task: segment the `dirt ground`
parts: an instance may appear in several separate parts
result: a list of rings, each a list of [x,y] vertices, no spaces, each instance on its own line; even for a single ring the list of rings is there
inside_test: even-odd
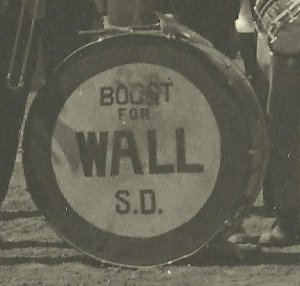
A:
[[[124,269],[103,264],[87,257],[74,250],[58,238],[55,234],[47,225],[44,219],[34,205],[26,189],[21,162],[21,155],[19,152],[8,195],[3,204],[0,220],[1,235],[4,241],[0,246],[0,285],[79,285],[104,285],[119,286],[170,285],[174,286],[203,285],[221,285],[226,286],[245,285],[300,285],[300,245],[282,249],[278,248],[268,249],[263,249],[261,253],[251,254],[241,259],[232,257],[206,253],[201,255],[196,255],[187,260],[175,264],[157,268],[135,270],[131,269]],[[256,234],[268,228],[275,218],[265,213],[261,205],[261,198],[259,198],[251,214],[244,222],[245,229],[252,234]]]

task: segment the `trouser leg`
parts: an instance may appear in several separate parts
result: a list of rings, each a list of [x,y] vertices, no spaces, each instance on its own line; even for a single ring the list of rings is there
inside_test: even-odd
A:
[[[11,0],[9,7],[0,17],[0,117],[0,202],[3,200],[6,194],[15,161],[19,137],[20,129],[23,119],[25,107],[30,88],[30,84],[36,62],[36,57],[38,48],[37,31],[33,40],[32,51],[29,57],[29,63],[24,88],[16,94],[9,91],[5,82],[8,70],[11,53],[16,34],[16,30],[20,8],[20,0]],[[83,37],[78,36],[77,30],[81,29],[83,30],[91,28],[96,11],[92,1],[72,0],[52,0],[48,2],[46,18],[43,24],[43,46],[45,53],[46,71],[50,72],[65,56],[88,41],[88,39]],[[26,43],[25,37],[22,43]],[[25,23],[29,27],[30,23]]]
[[[240,51],[244,62],[245,70],[246,75],[250,78],[252,78],[255,76],[257,65],[256,57],[257,51],[257,37],[256,33],[252,32],[249,32],[245,33],[239,33],[240,45]]]
[[[45,68],[46,74],[50,73],[66,56],[89,41],[90,39],[86,36],[82,36],[78,34],[78,30],[88,30],[92,28],[97,12],[94,2],[90,0],[48,0],[46,6],[46,13],[42,30],[42,44],[45,61]]]
[[[271,153],[265,180],[264,187],[274,191],[274,196],[275,208],[278,216],[284,220],[290,231],[300,230],[296,220],[300,210],[300,111],[300,60],[296,58],[289,59],[281,58],[275,55],[272,60],[272,64],[271,85],[267,109],[269,125],[271,149]]]
[[[235,20],[237,19],[240,7],[240,0],[226,1],[199,0],[187,0],[183,1],[179,0],[175,0],[174,2],[176,13],[182,23],[206,38],[213,44],[215,48],[219,50],[229,57],[234,58],[237,52],[237,36],[235,28]]]
[[[3,200],[6,194],[15,161],[19,137],[20,128],[23,120],[25,106],[30,86],[30,80],[32,76],[35,64],[35,56],[33,52],[29,58],[28,74],[25,80],[26,83],[24,88],[19,92],[15,94],[8,90],[5,80],[7,75],[11,52],[15,37],[18,15],[20,9],[19,5],[20,1],[10,1],[10,8],[1,16],[0,23],[0,106],[0,202]],[[33,44],[33,49],[36,49],[36,38]]]

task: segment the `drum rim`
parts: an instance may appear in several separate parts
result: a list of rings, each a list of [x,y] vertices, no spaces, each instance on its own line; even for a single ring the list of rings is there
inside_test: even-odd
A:
[[[165,37],[154,35],[150,36],[140,35],[134,34],[136,35],[117,36],[111,37],[106,41],[96,42],[88,45],[82,48],[77,51],[72,55],[65,60],[56,70],[48,81],[48,86],[53,81],[55,82],[58,77],[59,79],[59,73],[63,73],[64,69],[68,69],[68,65],[69,61],[74,61],[79,60],[90,53],[91,50],[101,50],[109,48],[115,46],[119,46],[116,44],[125,39],[134,39],[140,41],[144,41],[148,43],[152,41],[156,41],[158,43],[165,43],[171,47],[174,45],[178,48],[190,52],[194,56],[201,56],[201,60],[205,61],[209,68],[212,66],[211,62],[205,57],[203,53],[195,48],[190,46],[185,43],[174,40],[167,39],[167,42]],[[27,119],[25,129],[24,139],[23,143],[24,155],[23,159],[24,165],[24,170],[27,183],[31,192],[32,197],[36,204],[40,207],[42,212],[44,212],[47,218],[47,213],[48,209],[45,213],[43,203],[36,192],[39,188],[41,183],[37,177],[32,177],[30,169],[33,168],[34,170],[34,166],[31,166],[31,160],[30,153],[29,149],[31,140],[32,132],[30,125],[32,120],[34,120],[35,115],[40,113],[39,108],[44,105],[47,100],[42,92],[38,95],[37,100],[33,105],[32,110]],[[141,266],[135,263],[125,263],[127,262],[119,263],[105,258],[101,258],[92,254],[89,246],[83,248],[78,241],[74,242],[72,237],[67,237],[63,231],[57,229],[57,221],[53,221],[54,218],[48,215],[50,219],[50,223],[58,234],[68,241],[74,246],[89,255],[99,260],[103,261],[107,261],[114,264],[128,266]],[[162,264],[169,263],[169,261],[175,261],[193,253],[197,251],[205,245],[198,245],[200,246],[192,251],[187,251],[179,257],[166,259],[167,261],[158,263],[158,264]],[[214,229],[213,232],[207,242],[219,232],[220,232],[223,226],[223,219],[221,224],[220,222],[218,229]],[[237,211],[228,208],[227,211],[231,213],[226,215],[229,217]],[[158,265],[157,263],[153,262],[148,265],[146,262],[143,266]],[[218,77],[218,73],[214,74],[214,71],[209,71]],[[221,161],[223,161],[223,152],[221,155]],[[87,224],[89,225],[91,224],[85,221],[83,225]],[[226,83],[226,90],[228,87],[228,83]],[[71,216],[74,216],[75,214],[71,212]],[[248,159],[247,164],[248,166],[250,163]],[[179,229],[183,229],[183,226],[180,226]],[[211,107],[215,115],[216,116],[215,112],[212,107]],[[220,119],[217,120],[219,126]],[[52,135],[49,135],[49,138],[52,138]],[[220,147],[223,148],[223,142]],[[170,233],[161,235],[165,236]],[[246,148],[250,148],[250,142],[248,147]],[[219,177],[218,175],[217,181],[218,183]],[[204,207],[198,212],[200,213]],[[87,243],[81,242],[85,245]],[[248,138],[247,134],[244,135]],[[225,79],[219,79],[222,81]],[[190,225],[190,222],[186,223]],[[44,90],[47,86],[42,89]],[[86,79],[82,81],[83,83]],[[206,94],[205,97],[207,99]],[[56,216],[55,220],[57,220]],[[99,231],[97,228],[97,232]],[[247,169],[248,167],[244,168]]]

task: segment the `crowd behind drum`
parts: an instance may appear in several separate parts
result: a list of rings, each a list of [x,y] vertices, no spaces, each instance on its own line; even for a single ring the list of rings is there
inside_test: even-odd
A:
[[[228,0],[224,1],[206,0],[162,0],[152,1],[153,9],[174,14],[180,22],[207,38],[213,45],[227,56],[233,59],[240,53],[244,61],[245,72],[262,101],[265,109],[270,131],[271,153],[264,185],[265,192],[271,195],[278,218],[276,223],[271,230],[260,237],[257,242],[266,245],[284,245],[298,242],[299,229],[300,173],[299,163],[300,121],[299,109],[300,105],[300,82],[298,78],[300,71],[298,52],[296,48],[286,55],[285,50],[272,52],[270,80],[270,89],[267,95],[263,92],[264,88],[260,87],[260,71],[258,67],[256,53],[257,33],[254,28],[255,24],[252,20],[254,1],[244,0]],[[70,53],[91,40],[89,35],[79,35],[77,30],[86,30],[103,28],[103,17],[107,11],[107,3],[103,0],[45,0],[41,9],[35,35],[32,42],[32,48],[28,58],[28,67],[24,87],[18,90],[12,90],[7,87],[6,78],[10,62],[11,52],[14,44],[20,10],[21,1],[15,0],[0,0],[0,142],[0,202],[5,198],[15,159],[20,127],[23,119],[25,105],[30,88],[30,82],[35,69],[37,58],[37,49],[41,46],[46,76]],[[285,41],[297,47],[300,29],[296,24],[289,34],[285,34]],[[272,12],[282,9],[287,9],[285,5],[280,5],[282,1],[270,1],[258,0],[256,7],[277,5]],[[247,242],[246,234],[234,235],[231,241],[242,243]],[[25,29],[30,29],[31,18],[29,16],[24,25]],[[297,1],[283,1],[293,5]],[[256,18],[262,16],[259,10]],[[21,44],[21,49],[25,49],[25,44]],[[299,20],[295,16],[295,24]]]

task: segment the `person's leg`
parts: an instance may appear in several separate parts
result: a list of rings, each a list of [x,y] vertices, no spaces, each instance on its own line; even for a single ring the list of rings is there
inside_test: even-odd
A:
[[[88,30],[92,28],[96,16],[98,15],[96,7],[93,0],[48,0],[46,6],[46,13],[42,33],[42,41],[43,53],[45,60],[45,68],[46,74],[50,73],[65,57],[73,51],[82,46],[90,40],[89,37],[77,34],[79,30]]]
[[[235,26],[235,20],[237,19],[240,7],[240,0],[221,1],[203,0],[199,1],[191,0],[180,1],[182,0],[177,0],[172,2],[175,8],[175,12],[182,23],[206,38],[213,44],[215,48],[219,50],[229,57],[233,58],[236,56],[237,48],[237,41]]]
[[[240,50],[241,55],[244,61],[246,75],[251,78],[255,74],[256,62],[256,43],[257,43],[254,23],[252,15],[254,6],[251,0],[241,0],[241,7],[240,11],[239,16],[236,22],[236,27],[239,34]]]
[[[7,87],[6,82],[11,52],[15,37],[19,11],[20,11],[19,5],[20,1],[10,1],[10,7],[0,16],[0,100],[0,203],[4,199],[7,191],[15,160],[18,143],[20,128],[23,120],[24,110],[30,86],[30,80],[32,76],[35,64],[35,57],[33,53],[30,55],[28,72],[25,86],[21,91],[16,94],[11,92]],[[36,38],[33,44],[34,50],[36,47]]]
[[[263,244],[285,244],[291,242],[296,239],[300,232],[300,228],[298,216],[300,212],[300,111],[300,83],[299,79],[300,75],[300,60],[298,57],[290,58],[284,58],[274,55],[272,61],[271,85],[268,103],[268,112],[271,152],[264,183],[264,187],[274,192],[275,211],[278,217],[278,222],[272,230],[262,235],[259,241]]]

